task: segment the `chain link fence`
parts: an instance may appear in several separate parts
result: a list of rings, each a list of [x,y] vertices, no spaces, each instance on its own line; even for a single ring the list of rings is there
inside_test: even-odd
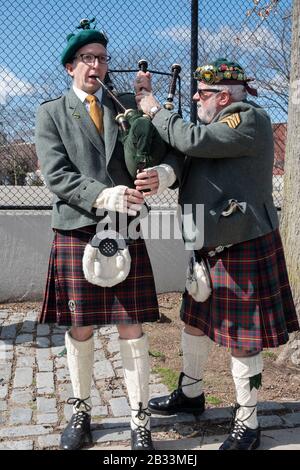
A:
[[[181,79],[183,117],[190,120],[191,72],[191,52],[198,44],[198,64],[202,64],[220,57],[228,57],[244,66],[249,76],[255,77],[259,93],[258,103],[266,107],[273,121],[275,142],[274,195],[276,205],[280,207],[282,203],[284,161],[287,117],[291,35],[291,1],[229,0],[207,2],[203,1],[151,0],[145,2],[124,0],[117,4],[110,1],[62,0],[2,0],[0,8],[2,22],[0,60],[0,208],[48,208],[53,198],[45,186],[39,170],[34,143],[35,112],[39,104],[61,95],[70,87],[70,81],[60,62],[60,56],[65,44],[67,34],[75,31],[81,18],[97,18],[96,28],[105,30],[109,38],[109,52],[112,57],[110,69],[137,69],[138,60],[145,58],[149,64],[149,69],[170,72],[172,63],[178,63],[182,66]],[[135,73],[110,73],[117,91],[131,91]],[[154,89],[158,97],[163,100],[167,97],[169,78],[154,74]],[[169,191],[161,196],[159,203],[167,206],[176,205],[176,193]],[[191,49],[191,20],[197,17],[198,34]]]

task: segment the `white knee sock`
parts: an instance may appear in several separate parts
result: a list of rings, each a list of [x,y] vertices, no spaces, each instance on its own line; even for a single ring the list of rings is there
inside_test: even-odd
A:
[[[263,366],[262,356],[260,352],[259,354],[249,357],[236,357],[232,356],[231,361],[231,368],[236,390],[237,403],[241,406],[237,411],[236,417],[244,423],[248,427],[255,430],[258,426],[257,415],[257,403],[258,389],[260,385],[261,377]]]
[[[146,334],[143,334],[143,336],[137,339],[128,340],[120,339],[120,351],[123,363],[124,378],[126,385],[131,408],[131,428],[135,429],[139,426],[146,427],[149,431],[150,427],[150,416],[148,411],[149,387],[150,364],[149,363],[149,351],[148,338]],[[145,411],[138,413],[141,408]]]
[[[201,395],[203,388],[202,381],[203,371],[207,361],[209,352],[213,342],[206,335],[200,336],[196,336],[188,334],[184,331],[182,331],[183,368],[184,376],[182,381],[182,385],[186,385],[181,389],[186,397],[191,398]],[[194,383],[196,379],[198,382]]]
[[[73,338],[68,330],[65,335],[65,343],[67,351],[67,359],[72,385],[74,398],[85,400],[88,405],[91,406],[91,398],[90,400],[92,374],[94,359],[94,339],[93,335],[87,341],[78,341]],[[73,412],[84,411],[91,413],[82,404],[78,406],[73,406]]]

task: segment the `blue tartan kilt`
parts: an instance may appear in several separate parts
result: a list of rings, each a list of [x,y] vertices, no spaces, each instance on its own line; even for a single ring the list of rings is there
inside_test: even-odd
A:
[[[82,268],[82,259],[85,246],[95,233],[96,225],[73,230],[55,230],[55,234],[49,261],[48,274],[42,310],[39,319],[40,323],[56,323],[60,325],[84,326],[93,325],[120,324],[132,324],[155,321],[159,319],[159,311],[152,269],[144,240],[139,239],[129,244],[129,251],[132,259],[130,273],[124,281],[110,288],[103,288],[90,283],[85,279]]]
[[[185,323],[200,329],[215,342],[226,347],[250,351],[276,347],[287,342],[289,337],[288,333],[299,330],[299,325],[290,287],[281,238],[278,229],[267,235],[231,246],[213,257],[206,257],[210,266],[210,275],[213,288],[212,295],[203,303],[194,301],[186,290],[183,296],[180,317]]]

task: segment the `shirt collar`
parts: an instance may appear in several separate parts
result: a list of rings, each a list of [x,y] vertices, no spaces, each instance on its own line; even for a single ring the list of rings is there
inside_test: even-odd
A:
[[[76,95],[80,100],[83,104],[85,102],[86,98],[88,95],[89,94],[78,88],[73,85],[73,90]],[[100,104],[102,101],[103,90],[102,87],[94,93],[94,96],[96,96]]]

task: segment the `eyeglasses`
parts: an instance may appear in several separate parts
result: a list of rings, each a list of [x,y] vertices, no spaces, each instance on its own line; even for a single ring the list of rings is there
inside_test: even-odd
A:
[[[197,94],[200,96],[198,97],[205,96],[205,92],[207,92],[218,93],[222,91],[223,90],[215,89],[211,89],[208,88],[204,89],[197,89]]]
[[[100,64],[104,64],[108,63],[111,59],[111,56],[107,55],[99,55],[97,56],[93,54],[80,54],[79,56],[75,56],[74,59],[80,57],[81,60],[87,65],[93,66],[95,63],[96,59],[98,59],[98,61]]]

